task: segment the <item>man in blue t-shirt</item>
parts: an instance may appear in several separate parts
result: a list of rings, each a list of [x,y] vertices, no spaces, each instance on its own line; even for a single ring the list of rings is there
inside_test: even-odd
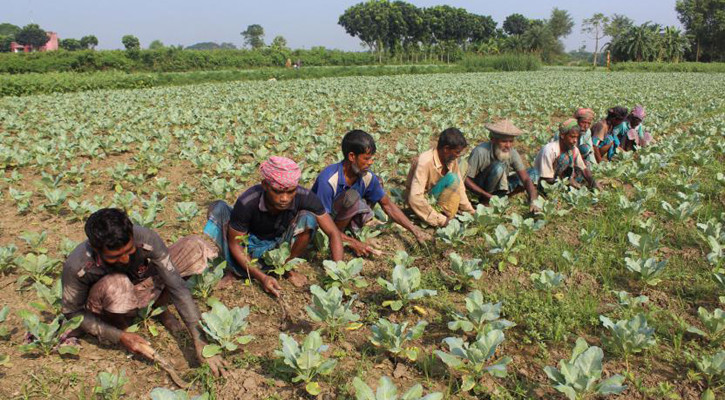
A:
[[[373,248],[349,235],[343,234],[346,230],[356,234],[373,216],[372,206],[378,202],[389,218],[411,232],[420,244],[431,238],[424,231],[414,226],[397,205],[391,201],[384,189],[380,178],[370,171],[376,151],[375,141],[371,135],[361,130],[352,130],[345,135],[342,141],[343,161],[327,166],[317,178],[312,188],[312,192],[318,196],[326,210],[332,217],[342,234],[343,242],[348,244],[358,256],[368,255],[376,252]]]

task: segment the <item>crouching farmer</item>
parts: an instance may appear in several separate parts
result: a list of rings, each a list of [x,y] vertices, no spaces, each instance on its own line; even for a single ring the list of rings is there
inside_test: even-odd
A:
[[[520,155],[513,146],[516,138],[520,136],[523,132],[506,119],[493,124],[486,124],[486,128],[490,131],[490,142],[483,143],[474,148],[468,160],[468,167],[465,182],[466,188],[478,196],[483,204],[487,205],[493,196],[511,196],[526,190],[529,200],[531,212],[536,211],[533,202],[537,197],[537,191],[535,185],[538,180],[538,171],[534,168],[526,169]]]
[[[135,316],[138,309],[145,307],[153,301],[155,305],[165,305],[170,301],[176,308],[191,335],[198,359],[207,363],[215,374],[223,373],[223,365],[219,357],[202,358],[202,350],[205,345],[199,325],[200,313],[182,277],[202,273],[207,266],[209,259],[216,257],[216,250],[199,236],[186,237],[167,248],[158,234],[144,227],[133,224],[124,211],[113,208],[105,208],[93,213],[86,222],[85,229],[87,240],[76,247],[65,262],[62,275],[62,312],[68,319],[80,314],[84,317],[81,328],[85,332],[112,343],[121,343],[127,350],[140,355],[146,355],[141,347],[151,345],[139,335],[124,331]],[[159,317],[163,325],[172,332],[180,331],[182,325],[167,309]]]
[[[419,218],[432,227],[445,227],[451,219],[455,218],[458,211],[471,213],[475,211],[467,197],[459,168],[458,159],[467,147],[467,142],[461,131],[456,128],[448,128],[440,134],[436,147],[421,154],[412,162],[407,178],[404,197],[408,205]],[[434,202],[435,208],[430,204]]]
[[[580,128],[576,119],[569,119],[561,124],[559,128],[559,139],[546,144],[539,152],[535,160],[535,166],[540,176],[540,185],[543,180],[550,184],[554,184],[556,180],[568,180],[570,185],[575,188],[579,188],[582,182],[586,181],[587,185],[590,189],[599,188],[585,162],[578,147],[578,142],[580,134]]]
[[[381,178],[370,170],[375,157],[376,145],[373,136],[361,130],[352,130],[345,135],[342,142],[343,161],[328,166],[320,173],[311,189],[320,199],[326,210],[330,214],[341,232],[350,231],[352,235],[356,234],[374,217],[372,208],[377,202],[389,218],[413,234],[419,244],[429,239],[428,235],[412,223],[385,192]],[[375,253],[375,249],[351,236],[342,233],[342,240],[348,243],[358,256],[366,256]]]
[[[259,282],[264,290],[275,296],[279,296],[281,288],[276,279],[253,265],[252,259],[261,259],[264,254],[284,243],[290,244],[290,259],[300,257],[306,250],[318,227],[329,237],[330,251],[333,261],[340,261],[343,253],[341,234],[316,194],[297,185],[301,174],[300,168],[294,161],[284,157],[273,156],[261,165],[262,182],[248,189],[238,197],[233,208],[222,201],[215,201],[209,208],[208,221],[203,231],[214,239],[216,243],[223,252],[231,272],[238,276],[249,276]],[[304,275],[291,271],[285,275],[294,286],[301,287],[307,282]],[[264,269],[264,263],[260,262],[260,266]]]

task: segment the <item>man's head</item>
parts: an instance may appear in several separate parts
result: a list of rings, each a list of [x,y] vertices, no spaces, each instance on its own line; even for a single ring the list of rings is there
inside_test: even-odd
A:
[[[580,133],[580,129],[578,123],[576,119],[569,119],[561,124],[559,128],[559,141],[561,145],[563,150],[568,151],[575,147],[578,143]]]
[[[490,132],[489,136],[491,141],[496,159],[500,161],[505,161],[510,159],[510,153],[516,137],[517,137],[524,133],[512,123],[505,119],[492,123],[486,124],[485,126]]]
[[[607,121],[610,126],[616,126],[622,123],[626,118],[628,114],[627,108],[619,106],[608,109],[607,117]]]
[[[456,128],[448,128],[440,134],[437,145],[437,150],[442,163],[447,165],[456,160],[463,152],[467,146],[467,142],[461,131]]]
[[[373,137],[365,131],[359,130],[352,130],[343,137],[342,146],[343,160],[349,164],[356,175],[361,175],[369,170],[374,160],[374,156],[376,152],[376,145]]]
[[[103,261],[108,265],[125,266],[129,264],[131,256],[135,253],[136,249],[133,239],[133,224],[130,220],[125,212],[116,208],[103,208],[93,213],[86,222],[84,229],[91,246],[100,256]]]
[[[578,124],[580,128],[580,132],[586,132],[590,128],[595,117],[595,113],[591,109],[585,108],[579,108],[575,114],[575,118],[577,119]]]
[[[272,156],[260,166],[260,172],[262,176],[262,186],[265,191],[265,197],[266,205],[274,211],[282,211],[287,209],[291,206],[295,196],[301,172],[299,166],[292,160],[288,158],[277,156]]]

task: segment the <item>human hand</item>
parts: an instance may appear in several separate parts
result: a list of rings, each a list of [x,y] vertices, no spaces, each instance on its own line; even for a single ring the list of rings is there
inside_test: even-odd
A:
[[[533,202],[529,204],[529,212],[533,214],[535,214],[541,211],[540,208],[533,204]]]
[[[420,245],[424,245],[425,244],[431,240],[431,235],[424,231],[416,228],[413,233],[417,241]]]
[[[268,293],[276,297],[280,296],[281,287],[276,279],[270,276],[264,276],[260,283],[263,289]]]
[[[203,349],[206,344],[205,342],[197,338],[194,342],[196,353],[197,358],[200,363],[206,363],[209,367],[213,374],[217,377],[221,376],[226,377],[227,373],[227,364],[219,355],[207,358],[203,357]]]
[[[151,344],[146,340],[138,334],[127,332],[123,332],[120,337],[120,342],[126,349],[132,353],[143,356],[149,359],[153,359],[153,354],[149,354],[148,349],[151,349]]]

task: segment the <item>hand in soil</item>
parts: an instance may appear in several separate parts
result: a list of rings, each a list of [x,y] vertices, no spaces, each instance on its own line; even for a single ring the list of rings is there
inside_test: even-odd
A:
[[[210,368],[213,374],[217,377],[222,376],[226,378],[227,376],[227,365],[221,357],[217,355],[213,357],[207,358],[203,357],[202,352],[205,343],[201,341],[197,340],[195,343],[195,347],[196,353],[198,360],[202,363],[206,363]]]
[[[265,276],[261,283],[262,288],[267,292],[275,297],[279,297],[281,289],[281,287],[275,278],[269,276]]]
[[[293,271],[290,271],[285,275],[288,279],[295,287],[300,288],[304,286],[307,282],[307,278],[303,275],[297,272]]]
[[[414,234],[417,241],[420,245],[424,245],[432,239],[432,236],[426,232],[421,229],[416,229]]]
[[[123,332],[120,337],[120,343],[129,351],[135,354],[143,356],[149,359],[149,355],[143,351],[143,345],[150,347],[150,343],[143,338],[139,335],[132,333],[127,332]]]

